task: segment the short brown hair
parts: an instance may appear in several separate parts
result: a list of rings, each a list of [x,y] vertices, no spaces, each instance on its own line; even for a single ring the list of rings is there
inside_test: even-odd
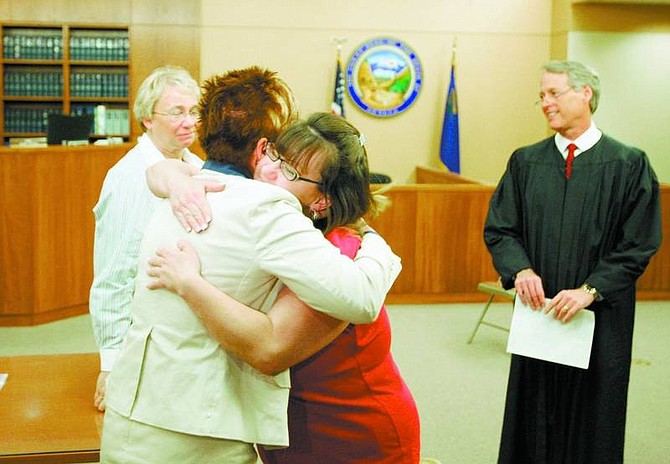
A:
[[[273,72],[255,66],[243,69],[235,70],[208,79],[204,84],[200,101],[201,117],[198,129],[199,140],[208,158],[249,170],[250,157],[259,139],[264,137],[274,141],[283,129],[298,118],[298,111],[293,94],[288,85]]]

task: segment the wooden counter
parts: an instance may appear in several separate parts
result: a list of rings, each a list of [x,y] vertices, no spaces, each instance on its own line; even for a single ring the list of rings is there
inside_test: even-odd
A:
[[[417,181],[431,182],[392,186],[386,195],[393,201],[391,207],[380,216],[370,222],[388,242],[402,259],[403,269],[388,295],[387,302],[400,304],[465,302],[484,301],[486,296],[476,290],[477,284],[482,281],[494,281],[498,278],[483,240],[483,229],[490,198],[495,188],[459,178],[455,175],[425,168],[417,168]],[[670,239],[670,185],[661,185],[661,203],[663,222],[663,235],[666,239],[645,272],[638,281],[638,299],[670,300]]]
[[[132,146],[125,144],[113,146],[54,147],[29,149],[0,148],[0,261],[2,268],[0,275],[0,325],[6,326],[39,324],[87,312],[88,295],[92,279],[92,256],[94,233],[94,218],[92,209],[97,201],[105,174]]]
[[[0,326],[33,325],[86,313],[92,276],[92,255],[94,235],[94,218],[92,213],[106,172],[131,147],[124,145],[109,147],[57,147],[34,150],[0,149],[0,297]],[[478,282],[496,280],[497,276],[483,241],[482,231],[493,187],[457,178],[453,174],[441,176],[425,171],[416,179],[428,179],[429,183],[391,186],[388,195],[393,202],[391,207],[371,223],[387,240],[403,260],[403,270],[386,300],[390,303],[438,303],[483,301],[486,296],[476,290]],[[670,299],[670,244],[667,239],[638,283],[638,296],[642,299]],[[661,192],[664,237],[670,237],[670,186],[662,185]]]
[[[97,462],[99,458],[100,438],[103,415],[93,407],[93,395],[99,368],[99,358],[97,353],[84,354],[28,356],[5,357],[0,359],[0,373],[9,373],[6,384],[0,391],[0,463],[33,463],[37,464]]]

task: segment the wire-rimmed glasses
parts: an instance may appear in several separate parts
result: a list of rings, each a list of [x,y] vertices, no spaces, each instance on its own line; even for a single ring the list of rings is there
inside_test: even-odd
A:
[[[539,105],[543,103],[546,99],[550,101],[556,101],[562,96],[574,88],[568,87],[567,89],[560,91],[553,89],[546,93],[540,91],[539,98],[535,103],[535,105]]]
[[[301,176],[296,169],[285,160],[278,152],[273,142],[269,141],[266,144],[264,152],[273,162],[280,161],[280,170],[287,180],[292,181],[302,181],[312,183],[317,185],[321,185],[321,182]]]
[[[187,111],[182,107],[174,107],[165,112],[154,111],[153,114],[156,114],[166,116],[171,122],[175,123],[184,121],[189,116],[195,120],[195,121],[199,121],[200,117],[200,110],[198,107],[194,107]]]

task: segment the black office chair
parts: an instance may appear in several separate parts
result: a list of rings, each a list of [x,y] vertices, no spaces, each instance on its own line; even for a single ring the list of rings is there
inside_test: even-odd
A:
[[[385,184],[390,183],[392,182],[391,177],[385,174],[370,172],[370,183],[375,184]]]

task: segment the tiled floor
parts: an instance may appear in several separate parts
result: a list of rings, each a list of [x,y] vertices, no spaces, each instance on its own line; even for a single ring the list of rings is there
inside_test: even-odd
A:
[[[394,332],[393,351],[398,364],[415,397],[421,415],[423,455],[438,459],[444,464],[489,464],[495,462],[498,445],[509,359],[505,350],[507,333],[483,325],[471,345],[466,343],[481,309],[481,304],[457,305],[397,305],[388,307]],[[637,312],[629,400],[625,464],[670,463],[670,343],[666,340],[670,326],[670,302],[639,302]],[[34,327],[0,328],[0,356],[30,354],[88,352],[96,351],[88,316],[82,316]],[[509,303],[494,303],[487,318],[504,326],[508,326],[511,313]]]

